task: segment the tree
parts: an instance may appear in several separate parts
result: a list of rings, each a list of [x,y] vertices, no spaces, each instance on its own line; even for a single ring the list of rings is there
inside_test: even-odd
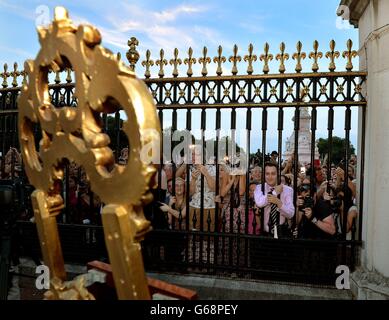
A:
[[[332,140],[332,145],[331,160],[333,164],[338,164],[341,160],[345,158],[346,142],[346,140],[342,138],[335,136],[334,136]],[[317,144],[318,148],[321,158],[322,158],[326,157],[324,156],[329,153],[329,148],[328,139],[319,138]],[[354,154],[356,149],[354,147],[350,142],[349,147],[349,155]]]

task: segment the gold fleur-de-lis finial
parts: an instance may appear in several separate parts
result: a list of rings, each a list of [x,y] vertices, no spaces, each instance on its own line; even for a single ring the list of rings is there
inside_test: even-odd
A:
[[[126,53],[127,60],[129,61],[130,65],[130,69],[133,71],[135,71],[135,66],[140,57],[139,52],[138,52],[136,47],[139,45],[139,41],[134,37],[131,37],[128,41],[129,50]]]
[[[269,44],[266,42],[264,46],[264,54],[261,54],[259,59],[264,62],[263,70],[264,74],[270,73],[269,72],[269,61],[273,60],[273,55],[271,54],[269,54]]]
[[[250,42],[248,49],[248,53],[250,54],[244,56],[244,61],[247,62],[248,62],[247,72],[250,76],[253,72],[253,68],[252,64],[257,60],[257,56],[255,55],[253,55],[253,46]]]
[[[344,57],[342,58],[347,58],[346,70],[349,71],[350,71],[353,69],[352,58],[357,57],[357,51],[353,50],[352,49],[353,43],[351,39],[350,38],[347,42],[347,51],[344,51],[342,55]]]
[[[60,75],[60,71],[55,71],[55,73],[56,75],[54,80],[56,84],[59,84],[61,82]]]
[[[152,66],[154,65],[154,61],[150,59],[151,54],[150,50],[147,50],[146,53],[146,60],[142,61],[142,66],[146,68],[145,71],[145,78],[150,78],[151,75],[150,70],[150,66]]]
[[[226,58],[223,56],[222,55],[222,48],[219,44],[218,49],[218,56],[213,58],[213,62],[218,64],[217,65],[216,73],[219,77],[222,73],[222,63],[224,63],[226,62]]]
[[[164,76],[164,65],[167,65],[167,61],[168,60],[164,59],[164,51],[162,48],[160,51],[160,59],[156,61],[156,65],[160,67],[158,74],[160,78],[163,78]]]
[[[5,88],[8,87],[7,79],[10,75],[10,73],[8,71],[8,65],[9,64],[5,63],[3,69],[4,67],[4,72],[2,73],[0,73],[0,77],[4,78],[3,79],[2,85],[4,89]]]
[[[193,49],[190,47],[189,46],[188,53],[188,58],[185,58],[183,63],[188,65],[188,68],[187,73],[188,77],[191,77],[193,75],[192,64],[194,64],[196,63],[196,59],[192,57],[193,53]]]
[[[22,72],[21,70],[21,74],[23,77],[22,83],[23,87],[25,85],[27,85],[27,73],[24,69]]]
[[[340,54],[339,51],[335,51],[335,48],[336,44],[334,40],[331,40],[330,43],[330,50],[332,51],[328,51],[325,56],[330,59],[329,69],[332,73],[336,68],[335,61],[335,58],[339,58]]]
[[[177,77],[178,75],[178,70],[177,66],[182,64],[182,60],[179,58],[178,57],[179,52],[177,48],[175,48],[174,51],[174,59],[171,59],[170,61],[170,65],[173,65],[173,71],[172,73],[173,77]]]
[[[302,69],[301,61],[306,58],[306,54],[305,52],[301,52],[302,48],[302,44],[301,41],[298,41],[296,46],[297,52],[293,54],[292,58],[294,59],[292,60],[296,60],[296,65],[295,70],[298,74],[299,73],[303,70]]]
[[[207,47],[204,46],[203,49],[203,56],[198,60],[202,65],[202,70],[201,72],[203,76],[206,76],[208,72],[207,69],[206,65],[210,63],[211,61],[210,57],[207,56]]]
[[[285,44],[283,41],[280,45],[280,53],[277,54],[275,59],[280,61],[279,71],[280,73],[284,73],[286,69],[285,68],[285,61],[289,59],[289,54],[287,53],[285,53]]]
[[[67,83],[71,83],[72,82],[72,78],[71,75],[72,69],[70,68],[66,68],[67,75],[65,80],[66,80]]]
[[[233,56],[230,56],[228,61],[233,63],[232,71],[231,71],[233,75],[236,75],[238,72],[237,66],[237,62],[240,62],[241,60],[241,56],[238,55],[238,46],[235,44],[233,48]]]
[[[313,59],[312,70],[313,72],[317,72],[319,70],[318,59],[320,59],[323,57],[323,53],[319,51],[318,52],[319,44],[317,40],[315,40],[313,44],[313,50],[315,51],[310,52],[309,57],[311,59]]]
[[[18,65],[15,61],[14,66],[14,71],[10,73],[10,75],[13,79],[12,84],[13,87],[17,87],[18,83],[17,82],[17,77],[21,75],[21,73],[16,69],[18,69]]]

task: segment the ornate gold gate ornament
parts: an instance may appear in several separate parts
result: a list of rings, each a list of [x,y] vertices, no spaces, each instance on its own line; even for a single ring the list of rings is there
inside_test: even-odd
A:
[[[143,216],[143,205],[151,200],[151,195],[148,191],[155,169],[143,163],[140,159],[141,148],[159,136],[160,126],[152,97],[143,81],[136,78],[134,72],[120,61],[112,53],[101,46],[101,36],[98,30],[92,26],[86,25],[74,26],[65,8],[56,7],[54,20],[48,28],[38,28],[38,32],[41,48],[35,60],[24,63],[29,81],[23,85],[18,103],[19,111],[19,139],[26,172],[30,182],[36,188],[32,196],[33,205],[44,262],[50,268],[51,288],[47,298],[93,299],[92,295],[85,292],[81,281],[77,280],[72,286],[65,282],[66,276],[56,221],[56,217],[64,206],[63,199],[53,185],[63,179],[65,159],[75,162],[85,168],[92,189],[106,205],[102,212],[105,239],[119,299],[150,299],[139,242],[150,229],[150,224]],[[110,139],[102,130],[101,114],[115,112],[121,110],[127,114],[122,129],[128,138],[130,147],[127,166],[115,164],[113,152],[109,147]],[[77,107],[65,107],[58,110],[51,104],[48,85],[48,74],[50,70],[61,71],[70,67],[75,73],[75,96],[78,102]],[[34,126],[41,130],[42,136],[37,151],[34,137]]]

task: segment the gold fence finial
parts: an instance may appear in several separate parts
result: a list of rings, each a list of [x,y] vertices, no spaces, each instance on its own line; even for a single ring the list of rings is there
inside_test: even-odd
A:
[[[273,55],[271,54],[269,54],[269,44],[266,42],[264,46],[264,54],[261,54],[259,59],[264,62],[263,71],[264,74],[268,74],[269,72],[269,61],[273,60]]]
[[[156,65],[160,67],[158,74],[160,78],[163,78],[164,76],[164,65],[167,65],[168,63],[166,59],[164,59],[164,51],[162,48],[160,51],[160,59],[156,61]]]
[[[174,51],[174,59],[171,59],[170,61],[170,65],[173,65],[173,71],[172,73],[173,77],[177,77],[178,75],[178,70],[177,66],[182,64],[182,60],[179,58],[178,57],[179,52],[177,48],[175,48]]]
[[[67,74],[66,79],[65,79],[67,83],[71,83],[72,82],[72,78],[71,75],[72,69],[70,68],[66,68],[66,72]]]
[[[285,68],[285,61],[289,59],[289,54],[287,53],[285,53],[285,43],[283,42],[281,42],[280,47],[280,53],[277,54],[275,59],[280,61],[279,71],[280,73],[284,73],[286,69]]]
[[[147,50],[146,53],[146,60],[142,61],[142,66],[146,68],[144,73],[146,80],[148,77],[149,79],[151,75],[150,70],[150,66],[152,66],[154,65],[154,61],[150,59],[151,54],[150,50]]]
[[[22,70],[24,71],[21,71],[21,75],[23,76],[22,85],[22,86],[27,85],[27,74],[26,70]]]
[[[118,51],[116,57],[119,62],[121,59],[121,53],[119,52]]]
[[[188,65],[188,68],[187,73],[188,77],[191,77],[193,75],[192,64],[194,64],[196,63],[196,59],[192,57],[193,53],[193,49],[190,47],[189,46],[188,53],[188,58],[185,58],[183,63]]]
[[[238,55],[238,46],[235,44],[233,48],[233,55],[229,57],[229,62],[232,62],[233,64],[232,71],[230,72],[234,75],[236,75],[238,72],[237,66],[237,62],[240,62],[241,60],[241,56]]]
[[[331,72],[335,71],[336,68],[335,61],[336,58],[339,58],[340,54],[339,51],[335,51],[336,42],[333,40],[331,40],[330,43],[330,51],[327,52],[325,56],[330,59],[329,69]]]
[[[315,51],[310,52],[309,57],[311,59],[313,59],[312,70],[313,72],[317,72],[319,70],[318,59],[322,58],[323,57],[323,53],[319,51],[318,52],[319,44],[317,40],[316,39],[313,43],[313,50]]]
[[[214,57],[213,60],[214,63],[217,63],[217,66],[216,73],[218,76],[222,75],[222,64],[226,62],[226,58],[223,56],[222,55],[222,47],[220,44],[218,47],[217,53],[218,51],[218,56]]]
[[[211,59],[208,55],[207,57],[207,47],[204,46],[203,49],[203,56],[198,60],[202,65],[202,70],[201,72],[203,76],[206,76],[208,72],[207,69],[207,63],[208,65],[211,61]]]
[[[139,41],[135,37],[131,37],[128,41],[129,50],[127,51],[126,56],[130,64],[130,69],[135,72],[135,66],[140,56],[138,51],[137,50],[137,46],[139,45]]]
[[[254,63],[257,59],[257,57],[254,53],[253,55],[253,45],[250,43],[248,47],[248,55],[245,55],[244,57],[244,61],[247,62],[248,62],[247,71],[247,72],[250,76],[253,72],[253,61]]]
[[[352,49],[353,43],[351,39],[348,39],[347,44],[347,51],[344,51],[342,55],[344,57],[342,58],[347,58],[346,70],[350,72],[353,68],[352,59],[353,58],[357,57],[357,51],[353,50]]]
[[[301,52],[302,48],[302,44],[301,41],[298,41],[296,46],[297,52],[293,54],[292,58],[294,59],[292,60],[296,60],[296,65],[295,70],[298,74],[299,73],[303,70],[302,69],[301,61],[306,58],[306,54],[305,52]]]
[[[55,78],[54,80],[56,84],[60,84],[61,83],[60,72],[61,71],[55,71]]]
[[[0,73],[0,77],[4,78],[3,79],[2,85],[4,89],[5,88],[9,86],[8,85],[7,80],[10,75],[10,73],[8,71],[8,65],[6,62],[3,67],[4,70],[3,73]]]
[[[15,61],[14,66],[14,71],[10,73],[10,75],[13,79],[12,84],[13,87],[17,87],[18,85],[17,78],[22,74],[16,69],[18,69],[18,65]]]

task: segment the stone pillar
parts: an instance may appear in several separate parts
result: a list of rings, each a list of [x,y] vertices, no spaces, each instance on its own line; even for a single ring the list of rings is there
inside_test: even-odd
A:
[[[389,165],[389,0],[343,0],[339,3],[348,7],[350,11],[350,22],[359,29],[359,43],[360,71],[368,71],[368,76],[365,91],[368,103],[366,117],[365,166],[364,170],[363,215],[361,266],[352,276],[351,284],[357,297],[361,299],[389,299]],[[358,134],[361,138],[361,126]],[[361,111],[359,124],[361,124]]]

